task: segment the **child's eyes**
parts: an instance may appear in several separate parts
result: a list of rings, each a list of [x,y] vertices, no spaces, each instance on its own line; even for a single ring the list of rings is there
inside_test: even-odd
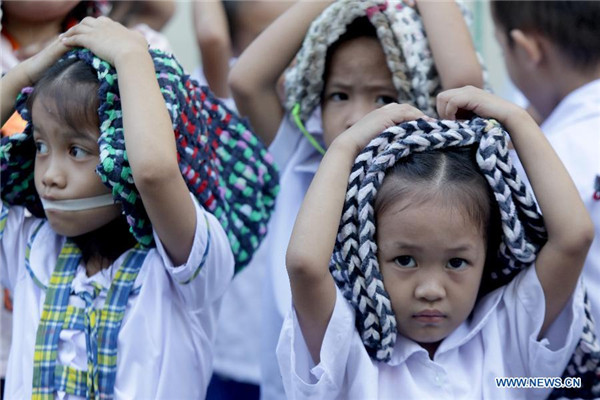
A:
[[[468,262],[466,260],[459,258],[453,258],[448,261],[447,266],[449,269],[456,270],[460,270],[465,268],[468,266]]]
[[[36,148],[37,155],[38,154],[47,154],[48,152],[48,147],[45,143],[38,141],[35,142]]]
[[[349,98],[347,94],[342,92],[334,92],[329,95],[328,98],[333,101],[344,101],[349,99],[347,98]]]
[[[402,256],[396,257],[394,260],[395,264],[403,268],[412,268],[416,267],[416,261],[413,256],[404,255]]]
[[[384,95],[382,96],[378,96],[376,100],[376,103],[379,105],[384,105],[396,102],[397,101],[396,98]]]
[[[72,146],[74,147],[71,147],[69,152],[71,156],[72,156],[75,158],[82,158],[90,154],[89,153],[89,152],[77,146]]]

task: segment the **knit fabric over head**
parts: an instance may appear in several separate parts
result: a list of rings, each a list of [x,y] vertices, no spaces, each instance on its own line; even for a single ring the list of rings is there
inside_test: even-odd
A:
[[[216,217],[227,234],[235,260],[236,272],[247,265],[265,234],[278,190],[278,173],[271,156],[260,140],[253,133],[246,122],[225,106],[205,87],[201,87],[186,74],[173,56],[156,50],[150,50],[156,72],[156,76],[172,122],[178,155],[179,168],[190,191],[205,209]],[[111,189],[115,202],[120,203],[134,237],[142,246],[154,246],[152,227],[134,182],[126,152],[116,70],[108,63],[94,56],[89,50],[77,49],[66,54],[59,62],[73,57],[82,60],[97,70],[100,106],[98,112],[100,123],[100,135],[99,139],[100,163],[95,170],[106,186]],[[35,89],[26,87],[18,97],[16,106],[21,115],[28,123],[24,133],[2,139],[0,150],[2,189],[2,200],[10,205],[25,205],[35,216],[44,217],[39,197],[34,186],[33,169],[35,154],[30,111],[26,107],[27,96]],[[150,141],[152,132],[148,132]]]
[[[530,267],[534,263],[537,253],[547,238],[543,221],[532,195],[517,174],[512,164],[507,145],[506,133],[496,121],[477,118],[467,122],[447,121],[428,122],[422,119],[405,123],[389,129],[370,142],[356,159],[350,175],[342,216],[330,265],[330,270],[338,287],[355,310],[357,328],[367,351],[376,361],[389,362],[396,341],[397,325],[389,296],[385,288],[377,259],[376,228],[374,206],[376,197],[387,171],[404,157],[419,152],[466,146],[476,146],[476,160],[495,197],[500,213],[502,231],[501,240],[497,255],[497,268],[490,271],[487,277],[496,287],[506,284],[524,268]],[[586,295],[585,306],[586,321],[583,334],[563,376],[576,376],[582,378],[582,387],[577,390],[555,389],[551,397],[573,396],[587,398],[597,398],[600,394],[600,385],[597,378],[600,371],[600,350],[591,318],[589,301]]]
[[[436,117],[435,98],[442,88],[420,15],[415,8],[404,5],[401,1],[373,0],[337,0],[321,13],[312,23],[292,66],[285,73],[285,107],[290,113],[298,104],[300,120],[305,123],[320,102],[324,84],[324,74],[328,49],[347,31],[348,27],[355,19],[366,16],[375,29],[387,62],[387,66],[391,72],[393,83],[398,93],[397,102],[410,104],[432,117]],[[468,18],[467,8],[462,7],[463,14]]]

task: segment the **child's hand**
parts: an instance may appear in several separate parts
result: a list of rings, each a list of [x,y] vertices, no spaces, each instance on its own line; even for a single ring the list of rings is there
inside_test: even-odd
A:
[[[69,48],[66,46],[57,38],[49,43],[47,46],[36,54],[21,63],[15,68],[22,72],[23,82],[24,87],[33,85],[38,81],[48,68],[52,66]]]
[[[409,105],[405,104],[391,103],[370,112],[335,139],[334,143],[343,143],[350,146],[354,149],[356,154],[363,150],[370,141],[388,128],[399,124],[403,122],[423,118],[428,118],[423,112]]]
[[[92,51],[95,55],[104,60],[117,67],[119,61],[129,56],[134,58],[141,53],[148,53],[148,45],[145,39],[139,32],[128,29],[106,17],[95,18],[87,17],[77,25],[73,27],[60,36],[62,41],[66,45],[76,47],[85,47]]]
[[[523,112],[521,108],[516,105],[489,93],[481,89],[471,86],[466,86],[462,88],[448,90],[441,93],[437,96],[437,108],[440,118],[445,119],[459,119],[459,115],[465,111],[472,112],[483,118],[493,118],[504,124],[506,124],[510,117]]]

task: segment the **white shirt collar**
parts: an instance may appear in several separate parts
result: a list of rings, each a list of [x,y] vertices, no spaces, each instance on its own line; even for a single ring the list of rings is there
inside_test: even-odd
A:
[[[551,136],[556,132],[562,131],[564,127],[569,125],[575,120],[584,120],[590,118],[596,118],[600,113],[598,106],[600,103],[600,78],[582,86],[571,92],[559,103],[548,117],[541,125],[541,129],[547,136]]]
[[[442,342],[436,352],[436,358],[441,354],[461,346],[470,340],[481,331],[497,307],[502,297],[505,287],[505,285],[482,298],[477,304],[472,316],[469,320],[465,321],[447,337]],[[402,364],[409,358],[416,354],[422,353],[422,356],[429,357],[426,350],[414,341],[398,334],[389,365],[393,366]]]

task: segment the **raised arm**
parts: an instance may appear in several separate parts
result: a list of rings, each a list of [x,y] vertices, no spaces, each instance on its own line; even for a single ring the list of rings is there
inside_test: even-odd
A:
[[[345,197],[348,177],[356,157],[369,141],[387,128],[407,120],[413,120],[424,116],[420,111],[410,106],[393,103],[369,113],[337,138],[328,149],[308,190],[296,219],[286,256],[286,265],[291,285],[293,302],[306,344],[315,363],[319,363],[321,346],[335,303],[335,284],[328,268],[334,246]]]
[[[122,108],[125,143],[134,180],[152,224],[174,265],[181,265],[187,260],[192,247],[196,221],[194,205],[178,167],[176,146],[170,118],[156,78],[153,63],[147,49],[147,44],[143,36],[105,17],[101,17],[97,19],[87,18],[64,34],[64,42],[68,45],[86,47],[99,57],[114,65],[117,71]]]
[[[483,88],[483,71],[477,58],[474,46],[467,26],[459,7],[455,1],[423,0],[416,0],[416,4],[423,21],[436,67],[438,71],[443,89],[450,89],[470,85]]]
[[[22,88],[34,85],[47,69],[55,63],[68,49],[58,38],[53,41],[42,51],[22,62],[13,68],[3,76],[0,82],[1,95],[0,100],[0,121],[2,126],[10,117],[14,111],[14,106],[16,98]]]
[[[229,83],[237,107],[241,115],[248,117],[257,134],[267,146],[273,141],[284,113],[280,98],[277,93],[277,81],[290,63],[300,47],[311,22],[329,5],[330,1],[299,1],[277,19],[254,40],[242,54],[232,69],[229,76]]]
[[[589,248],[594,236],[593,224],[574,184],[565,168],[536,123],[524,109],[479,89],[471,87],[445,91],[438,96],[438,112],[442,118],[454,119],[458,109],[465,109],[485,118],[495,118],[507,128],[514,146],[524,167],[543,215],[548,235],[548,241],[540,251],[537,258],[535,268],[544,292],[546,307],[544,321],[540,333],[541,337],[560,313],[575,289]]]
[[[194,24],[197,42],[201,53],[202,61],[202,68],[209,86],[213,93],[221,98],[230,98],[231,96],[227,80],[229,72],[229,63],[232,56],[232,45],[229,33],[227,20],[224,7],[221,0],[197,0],[193,2],[194,20]]]

